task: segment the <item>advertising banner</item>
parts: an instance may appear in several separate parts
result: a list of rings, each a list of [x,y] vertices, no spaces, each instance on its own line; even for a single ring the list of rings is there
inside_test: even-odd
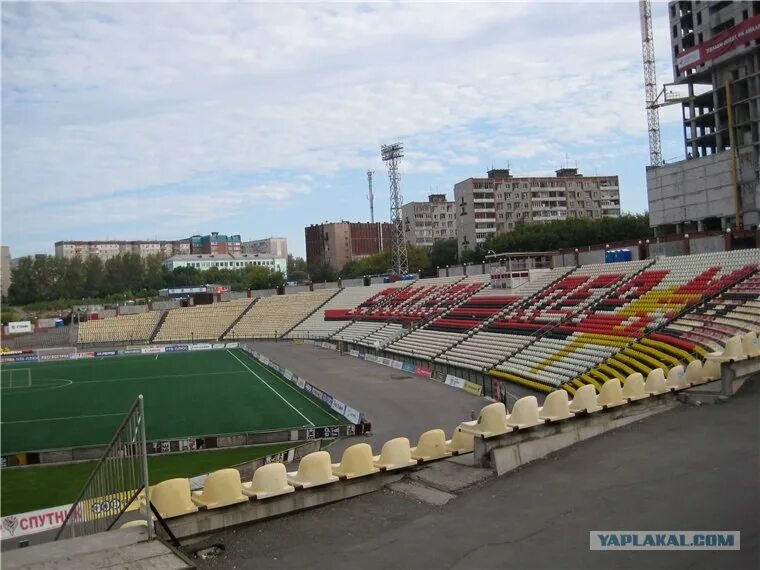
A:
[[[201,343],[199,344],[193,344],[189,345],[189,349],[192,351],[197,350],[210,350],[213,346],[209,343]]]
[[[163,346],[152,346],[150,347],[146,347],[141,349],[141,353],[144,354],[153,354],[162,353],[165,351]]]
[[[360,423],[361,417],[360,412],[347,405],[346,404],[343,414],[346,418],[354,424]]]
[[[299,388],[305,391],[306,381],[299,377],[299,378],[296,379],[296,383]]]
[[[428,368],[420,366],[416,366],[416,374],[424,377],[431,378],[432,376],[432,370]]]
[[[188,345],[174,345],[170,346],[166,346],[164,351],[168,353],[173,352],[184,352],[189,351],[189,349]]]
[[[344,415],[346,410],[346,405],[338,400],[333,398],[331,404],[331,408],[342,415]]]
[[[695,47],[685,51],[677,57],[676,63],[680,71],[698,66],[730,52],[745,44],[760,38],[760,15],[755,15],[724,31],[713,38]]]
[[[223,343],[214,343],[212,346],[213,349],[222,349],[226,348],[226,345]]]
[[[318,399],[322,400],[324,395],[322,391],[312,385],[311,388],[311,394]]]
[[[121,351],[120,352],[120,353],[126,355],[130,355],[141,354],[142,350],[143,349],[129,348]]]
[[[450,374],[447,374],[445,381],[445,384],[460,389],[464,389],[466,380]]]
[[[231,349],[237,348],[239,347],[239,343],[237,342],[227,342],[225,346],[226,348]]]
[[[288,380],[292,382],[294,377],[293,373],[291,371],[287,370],[286,369],[283,373],[284,377]]]
[[[404,362],[401,369],[404,371],[412,373],[416,373],[416,368],[417,368],[414,364],[406,362]]]
[[[304,382],[303,390],[310,394],[312,393],[312,386],[308,382]]]
[[[9,322],[7,326],[7,332],[10,334],[28,333],[32,332],[32,323],[29,321],[18,321],[16,322]]]
[[[464,390],[469,393],[476,396],[481,396],[483,390],[481,385],[472,382],[466,381],[465,382]]]
[[[355,357],[359,357],[359,351],[351,349],[349,351],[349,355]]]
[[[391,367],[394,367],[392,368],[401,370],[403,366],[403,362],[395,360],[392,360],[391,363]]]
[[[329,407],[332,407],[333,399],[333,397],[327,393],[323,392],[321,398],[324,403]]]
[[[96,351],[95,354],[96,357],[110,356],[114,356],[117,355],[117,351],[113,350],[108,350],[110,351]]]
[[[68,512],[72,505],[69,504],[57,507],[42,509],[20,514],[6,516],[2,518],[2,539],[15,538],[59,528],[63,523]]]
[[[69,360],[69,353],[64,354],[50,354],[40,355],[39,358],[41,361],[60,360]]]
[[[36,362],[40,359],[37,355],[20,355],[15,357],[14,356],[14,361],[17,362]]]
[[[12,363],[16,361],[16,358],[11,356],[12,357],[1,357],[0,359],[0,363]]]

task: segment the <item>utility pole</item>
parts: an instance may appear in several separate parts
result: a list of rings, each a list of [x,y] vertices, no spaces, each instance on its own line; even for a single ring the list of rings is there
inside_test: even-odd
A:
[[[368,190],[368,194],[367,198],[369,199],[371,223],[375,224],[374,223],[374,196],[373,192],[372,179],[374,172],[373,170],[367,170]]]

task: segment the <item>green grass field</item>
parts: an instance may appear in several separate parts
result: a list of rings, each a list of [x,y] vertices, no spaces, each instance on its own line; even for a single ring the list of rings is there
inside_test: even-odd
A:
[[[2,454],[70,448],[108,443],[126,412],[139,394],[144,394],[148,440],[155,440],[345,424],[345,418],[300,390],[276,372],[264,366],[243,350],[237,349],[120,357],[3,365],[0,386],[2,393]]]
[[[77,497],[95,465],[95,461],[73,464],[4,469],[2,475],[2,486],[0,486],[0,504],[2,509],[1,516],[72,503]],[[192,477],[283,451],[293,446],[293,442],[242,448],[223,449],[179,454],[150,456],[148,461],[151,484],[177,477]]]

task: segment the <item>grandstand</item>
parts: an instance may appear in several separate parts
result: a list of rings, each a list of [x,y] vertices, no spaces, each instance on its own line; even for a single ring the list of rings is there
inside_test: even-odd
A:
[[[161,317],[161,311],[150,311],[148,312],[86,321],[81,323],[78,328],[77,343],[82,344],[136,342],[143,342],[148,341],[155,330]]]
[[[342,289],[318,310],[304,320],[289,333],[285,338],[326,338],[334,334],[347,325],[347,321],[337,320],[327,320],[323,317],[326,311],[347,311],[360,305],[383,290],[406,287],[411,284],[411,281],[398,281],[392,284],[378,284],[361,287],[353,287]]]
[[[332,297],[338,293],[340,289],[327,289],[288,295],[277,295],[262,298],[232,326],[224,338],[231,339],[276,338],[285,334],[307,317],[313,313]]]
[[[156,342],[167,342],[189,340],[218,340],[232,324],[237,319],[251,306],[252,300],[245,298],[222,303],[174,309],[165,312],[165,317],[153,339]]]

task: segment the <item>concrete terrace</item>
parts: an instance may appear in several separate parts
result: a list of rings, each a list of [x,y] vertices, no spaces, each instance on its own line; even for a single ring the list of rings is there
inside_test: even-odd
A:
[[[515,567],[529,569],[659,568],[670,569],[759,568],[758,536],[760,528],[760,380],[756,376],[727,404],[695,407],[685,405],[581,443],[500,478],[487,480],[458,491],[443,487],[448,479],[425,483],[428,495],[397,485],[381,491],[325,507],[220,533],[204,540],[206,544],[223,544],[225,549],[221,556],[197,562],[201,568],[322,568],[337,569],[438,568],[455,569]],[[589,530],[741,530],[741,552],[589,552]],[[448,482],[480,479],[467,471],[449,472]]]

